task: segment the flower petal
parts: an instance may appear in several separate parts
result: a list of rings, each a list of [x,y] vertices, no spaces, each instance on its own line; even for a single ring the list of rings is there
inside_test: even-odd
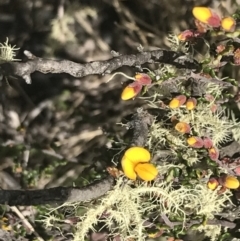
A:
[[[208,188],[212,190],[214,190],[218,187],[219,183],[216,178],[210,178],[207,184]]]
[[[124,156],[121,161],[122,168],[125,175],[127,177],[132,180],[136,180],[137,176],[135,170],[134,171],[135,165],[135,164],[130,161],[126,156]]]
[[[223,185],[225,187],[231,189],[237,189],[239,186],[239,182],[237,178],[233,176],[227,176]]]
[[[187,141],[188,145],[195,148],[202,148],[204,144],[203,140],[199,137],[195,136],[193,136],[187,139]]]
[[[150,163],[140,163],[135,166],[135,171],[140,178],[145,181],[150,181],[156,178],[156,177],[158,173],[158,171],[154,165]]]
[[[208,137],[204,137],[203,141],[204,145],[205,148],[208,149],[212,147],[213,145],[213,144],[212,140]]]
[[[214,161],[218,160],[219,156],[219,152],[217,148],[215,147],[213,147],[209,149],[208,152],[210,159]]]
[[[133,163],[136,164],[138,163],[149,162],[151,158],[151,156],[150,152],[146,149],[142,147],[132,147],[125,151],[124,157],[126,158]]]
[[[135,97],[141,90],[142,88],[143,87],[139,84],[132,83],[125,87],[121,95],[121,99],[124,100],[128,100]]]
[[[186,103],[186,107],[188,110],[192,110],[196,108],[197,102],[198,101],[194,98],[189,98]]]
[[[152,80],[149,75],[148,75],[144,73],[137,73],[135,76],[135,80],[140,83],[140,84],[144,86],[146,85],[150,85],[152,81]]]
[[[208,20],[211,16],[212,18],[212,12],[209,8],[205,7],[194,7],[192,11],[193,14],[195,18],[201,22],[206,23],[208,23]]]
[[[221,20],[221,25],[222,29],[228,32],[233,32],[235,30],[236,22],[232,17],[226,17]]]
[[[184,95],[180,95],[175,97],[170,101],[169,106],[172,110],[173,109],[177,108],[184,104],[186,101],[186,96]]]

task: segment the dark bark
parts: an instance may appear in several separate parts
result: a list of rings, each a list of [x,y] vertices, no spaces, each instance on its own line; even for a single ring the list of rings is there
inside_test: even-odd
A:
[[[82,202],[92,200],[98,198],[103,195],[107,192],[112,189],[114,183],[114,179],[110,176],[109,177],[93,183],[87,186],[81,188],[77,187],[59,187],[47,189],[37,190],[0,190],[0,204],[6,204],[12,206],[20,205],[21,206],[33,205],[50,204],[61,204],[65,202]]]

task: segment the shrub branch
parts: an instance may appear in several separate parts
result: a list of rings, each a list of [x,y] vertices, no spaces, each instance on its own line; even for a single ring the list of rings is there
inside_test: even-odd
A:
[[[83,202],[98,198],[103,195],[107,192],[112,189],[114,183],[114,179],[110,176],[106,178],[95,182],[88,185],[84,187],[57,187],[48,189],[36,190],[0,190],[0,204],[6,204],[12,206],[20,205],[21,206],[35,205],[50,204],[61,204],[65,202]]]
[[[192,69],[197,69],[201,66],[196,60],[191,59],[182,53],[172,51],[164,50],[156,50],[152,51],[141,52],[136,54],[126,55],[121,55],[105,61],[97,61],[84,64],[81,64],[66,60],[57,60],[45,59],[37,57],[28,51],[24,51],[24,54],[27,56],[28,60],[27,62],[9,62],[1,64],[0,67],[1,72],[6,76],[15,76],[23,78],[27,83],[31,83],[31,79],[30,75],[36,71],[38,71],[44,74],[51,73],[66,73],[78,78],[89,75],[98,74],[109,74],[115,70],[123,66],[134,66],[139,67],[143,64],[148,63],[154,63],[156,62],[168,64],[176,66],[177,68]]]

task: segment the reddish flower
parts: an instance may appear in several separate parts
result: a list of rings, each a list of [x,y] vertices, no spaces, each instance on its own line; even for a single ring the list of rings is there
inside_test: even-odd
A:
[[[213,15],[208,19],[207,24],[212,27],[217,28],[220,26],[221,22],[221,18],[215,13],[213,13]]]
[[[204,137],[203,139],[204,147],[207,149],[211,148],[213,145],[213,144],[212,140],[208,137]]]
[[[142,85],[137,82],[134,82],[125,87],[123,91],[122,90],[121,99],[124,100],[128,100],[132,98],[136,97],[137,94],[141,91],[142,87]]]
[[[198,101],[194,98],[189,98],[186,103],[186,107],[188,110],[192,110],[196,108],[197,102]]]
[[[152,80],[149,75],[148,75],[144,73],[136,73],[135,78],[136,81],[143,86],[148,85],[150,85],[152,82]]]
[[[198,31],[194,30],[186,30],[182,32],[178,35],[178,39],[181,41],[191,41],[195,38],[197,38],[201,36],[203,34]]]
[[[179,122],[175,125],[175,129],[179,132],[185,134],[186,133],[190,133],[191,127],[190,129],[190,125],[184,122]]]
[[[219,16],[209,8],[205,7],[194,7],[192,11],[193,14],[195,18],[201,22],[206,24],[210,26],[215,28],[220,26],[221,20]]]
[[[219,183],[217,179],[215,178],[210,178],[207,184],[207,185],[209,189],[214,190],[219,186]]]
[[[203,144],[203,140],[199,137],[195,136],[193,136],[187,139],[187,141],[188,145],[194,148],[202,148],[204,143]]]
[[[219,150],[215,147],[211,147],[208,151],[208,152],[210,159],[214,161],[218,160],[219,156]]]
[[[180,95],[175,97],[170,101],[169,106],[172,110],[173,109],[177,108],[184,104],[186,101],[186,96],[184,95]]]

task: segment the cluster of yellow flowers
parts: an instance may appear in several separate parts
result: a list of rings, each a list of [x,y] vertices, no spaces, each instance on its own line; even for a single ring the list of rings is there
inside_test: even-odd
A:
[[[192,11],[193,14],[196,19],[201,22],[211,27],[217,28],[221,27],[224,31],[231,32],[235,30],[236,23],[234,19],[231,17],[230,16],[222,18],[209,8],[205,7],[194,7]]]
[[[181,41],[190,41],[194,39],[195,38],[201,37],[206,31],[213,28],[213,29],[218,31],[220,29],[226,32],[233,32],[235,31],[236,23],[235,19],[229,16],[225,17],[221,17],[211,9],[206,7],[194,7],[192,11],[193,14],[195,18],[195,23],[197,30],[195,30],[189,29],[184,31],[178,35],[178,39]]]
[[[235,189],[239,188],[240,184],[238,179],[236,177],[232,176],[230,176],[225,174],[218,178],[214,177],[212,177],[210,178],[207,184],[208,188],[212,190],[215,190],[220,184],[222,187],[219,192],[225,191],[227,189]]]

